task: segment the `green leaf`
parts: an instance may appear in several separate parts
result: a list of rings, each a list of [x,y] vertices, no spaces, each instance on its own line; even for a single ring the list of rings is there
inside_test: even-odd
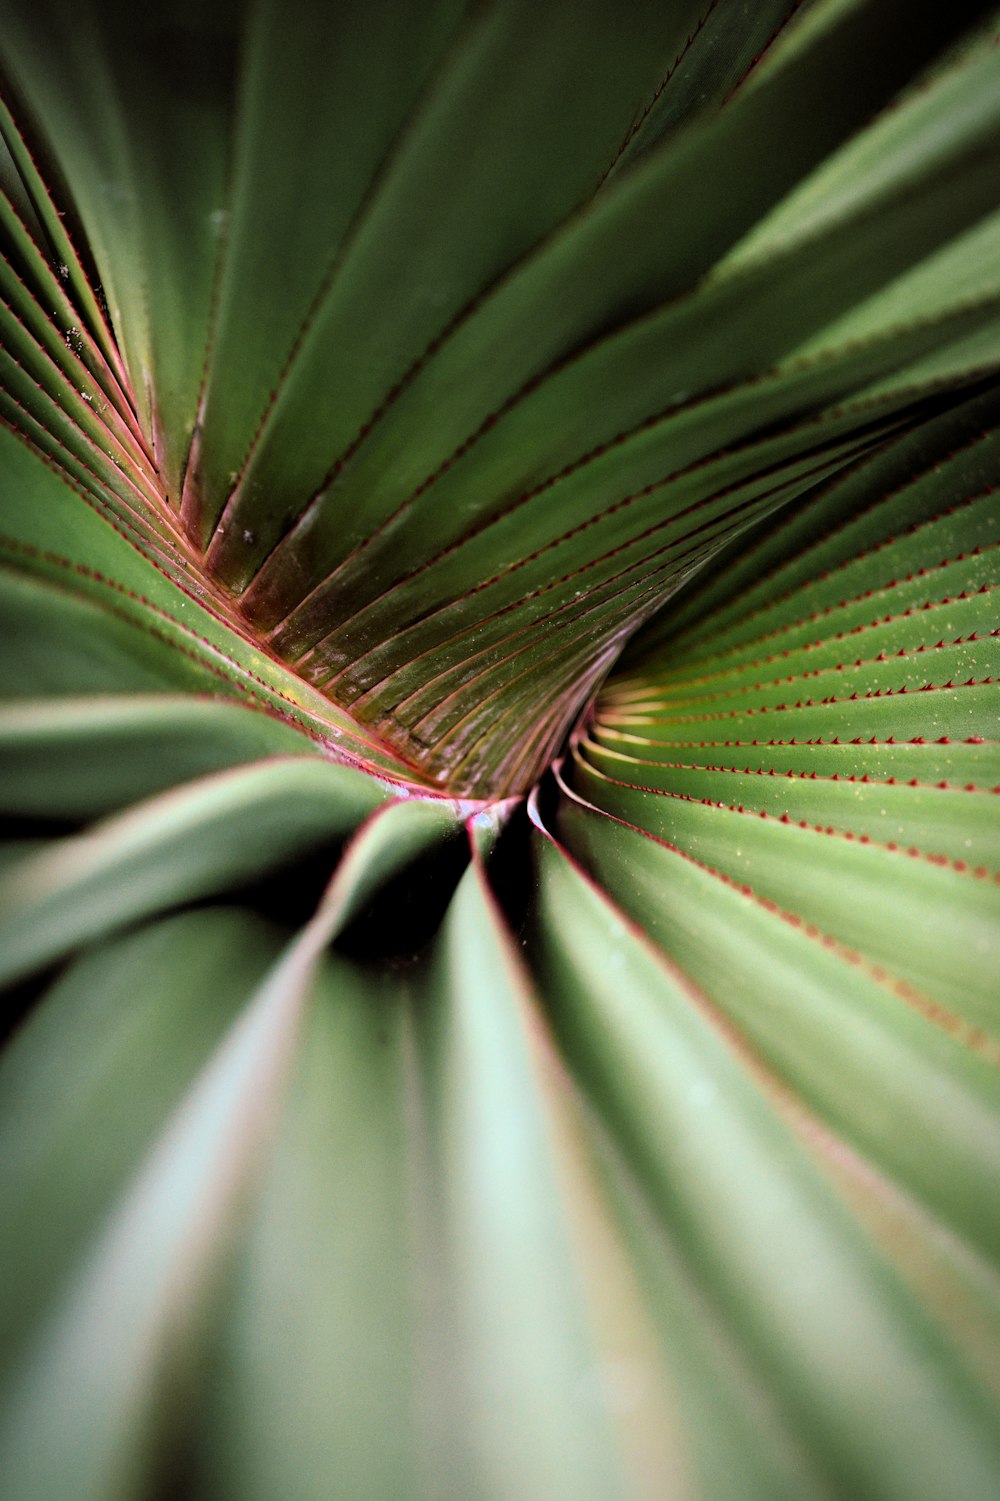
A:
[[[0,903],[3,944],[2,976],[7,982],[152,913],[224,892],[342,838],[386,797],[386,789],[356,771],[312,760],[291,758],[225,772],[179,787],[28,857],[4,873]]]
[[[188,1087],[277,953],[277,935],[248,913],[227,909],[177,915],[94,948],[62,974],[5,1053],[0,1068],[0,1125],[5,1145],[0,1167],[6,1212],[0,1232],[4,1287],[2,1347],[5,1383],[51,1302]]]
[[[1000,83],[996,7],[875,0],[728,0],[339,4],[0,0],[0,967],[9,1037],[0,1065],[0,1474],[25,1501],[440,1499],[621,1501],[984,1501],[1000,1475],[1000,1015],[1000,778],[997,482],[1000,469]]]
[[[755,1000],[742,988],[755,970],[751,964],[720,996],[717,979],[729,969],[722,955],[706,995],[686,962],[693,947],[670,944],[684,968],[665,970],[622,917],[551,843],[539,842],[540,901],[533,943],[548,984],[562,1000],[556,1015],[563,1044],[649,1187],[656,1206],[749,1354],[808,1457],[809,1475],[798,1494],[856,1491],[883,1498],[942,1488],[957,1496],[976,1497],[997,1470],[996,1420],[957,1352],[930,1324],[903,1284],[853,1222],[838,1194],[810,1158],[807,1122],[785,1116],[777,1084],[757,1078],[756,1062],[718,1020],[717,1006],[745,995],[748,1014]],[[618,841],[607,840],[601,875],[631,895],[635,888],[615,878],[628,857]],[[726,914],[712,936],[716,944],[727,931]],[[633,873],[647,864],[631,849]],[[830,1353],[821,1368],[814,1357],[820,1347]],[[995,1287],[990,1315],[996,1319]]]
[[[307,754],[316,747],[291,726],[241,705],[192,696],[124,694],[114,696],[33,700],[0,708],[0,798],[4,812],[52,818],[92,817],[119,809],[183,782],[242,763],[280,756]]]

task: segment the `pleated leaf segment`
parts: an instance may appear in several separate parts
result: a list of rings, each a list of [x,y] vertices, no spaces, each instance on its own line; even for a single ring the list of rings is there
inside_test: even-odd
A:
[[[0,1],[0,978],[10,1039],[0,1065],[0,1474],[16,1501],[634,1501],[981,1501],[1000,1492],[1000,735],[1000,22],[990,6],[873,0],[475,0]]]

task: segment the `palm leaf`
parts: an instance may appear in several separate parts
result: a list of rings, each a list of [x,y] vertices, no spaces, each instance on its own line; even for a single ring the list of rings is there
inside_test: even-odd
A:
[[[6,0],[0,6],[0,626],[0,969],[11,1036],[0,1064],[3,1218],[0,1468],[18,1501],[381,1497],[982,1499],[1000,1486],[1000,1126],[997,515],[1000,397],[1000,84],[997,17],[986,5],[649,3],[297,4]]]

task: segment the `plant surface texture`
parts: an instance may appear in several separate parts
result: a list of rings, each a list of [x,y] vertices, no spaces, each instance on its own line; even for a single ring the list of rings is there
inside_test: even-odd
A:
[[[1000,15],[987,4],[915,0],[0,0],[0,987],[0,1489],[10,1501],[994,1501],[1000,1493],[1000,331]]]

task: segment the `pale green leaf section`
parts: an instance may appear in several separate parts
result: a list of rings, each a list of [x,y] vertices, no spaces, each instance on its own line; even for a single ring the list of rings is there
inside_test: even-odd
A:
[[[344,837],[388,796],[388,788],[359,772],[307,759],[291,758],[224,772],[176,788],[49,847],[4,873],[0,890],[0,974],[6,980],[28,972],[154,912],[221,893]]]
[[[959,997],[957,1014],[949,1014],[934,975],[927,975],[925,993],[894,984],[894,973],[828,939],[850,899],[838,898],[838,867],[828,870],[830,899],[823,928],[819,904],[803,880],[801,897],[780,907],[768,896],[766,866],[749,866],[752,888],[653,840],[569,803],[564,811],[566,837],[600,874],[608,891],[692,975],[807,1100],[815,1102],[840,1131],[913,1189],[992,1258],[998,1235],[995,1202],[987,1187],[999,1168],[1000,1058],[978,1029],[990,999]],[[913,943],[927,915],[906,925],[886,903],[882,924],[898,951],[904,932]],[[849,911],[857,928],[872,896],[862,888]],[[963,918],[953,905],[940,914],[938,931],[952,931]],[[982,982],[991,971],[988,958],[978,972]],[[711,923],[696,917],[711,910]]]
[[[0,1066],[0,1188],[5,1210],[0,1225],[0,1262],[5,1293],[0,1330],[5,1388],[29,1338],[107,1214],[198,1072],[275,956],[279,940],[267,924],[245,912],[219,909],[170,918],[92,949],[60,977],[11,1042]]]
[[[719,269],[729,270],[790,241],[815,234],[819,228],[875,202],[891,183],[912,184],[933,165],[947,162],[956,142],[975,137],[985,119],[993,116],[998,66],[996,48],[998,12],[994,8],[990,27],[984,29],[979,40],[961,49],[946,67],[936,67],[890,107],[868,129],[846,143],[804,181],[736,247]]]
[[[580,735],[571,763],[572,783],[585,801],[654,836],[661,848],[651,859],[678,891],[709,890],[762,934],[757,974],[764,977],[764,947],[791,944],[804,970],[810,948],[831,977],[846,964],[854,984],[886,991],[945,1035],[995,1070],[1000,1058],[1000,1023],[995,978],[1000,960],[1000,839],[997,796],[1000,636],[997,625],[998,531],[994,487],[1000,450],[992,393],[893,443],[806,499],[788,527],[766,530],[749,550],[757,569],[733,555],[703,590],[704,615],[665,650],[663,626],[643,645],[642,666],[619,678],[598,709],[593,735]],[[671,908],[660,913],[647,889],[648,922],[678,922],[672,945],[686,926]],[[901,1061],[885,1064],[886,1091],[919,1071]],[[966,1215],[960,1213],[985,1246],[998,1229]],[[906,1108],[913,1115],[932,1090],[929,1077]],[[990,1138],[984,1119],[969,1135],[983,1146]],[[838,1120],[864,1117],[845,1103]],[[734,932],[734,919],[718,942],[724,949]]]
[[[665,1396],[656,1346],[634,1348],[631,1328],[646,1314],[612,1254],[601,1268],[602,1282],[588,1286],[602,1240],[612,1239],[613,1227],[590,1223],[607,1217],[570,1130],[572,1100],[525,974],[493,907],[478,859],[455,894],[435,956],[424,1006],[430,1143],[440,1178],[448,1283],[427,1333],[436,1402],[427,1425],[442,1453],[431,1463],[440,1492],[491,1501],[522,1495],[549,1501],[568,1495],[581,1498],[653,1497],[669,1476],[684,1495],[684,1456],[676,1451],[677,1421]],[[640,1420],[615,1419],[614,1381],[627,1371],[645,1399]]]
[[[762,1092],[703,999],[678,975],[668,976],[605,897],[573,870],[559,849],[538,841],[539,902],[532,939],[552,991],[562,1045],[628,1152],[661,1214],[754,1361],[818,1474],[798,1492],[907,1500],[915,1495],[945,1494],[970,1501],[988,1493],[1000,1459],[1000,1430],[994,1410],[957,1356],[863,1234]],[[644,862],[634,849],[631,882],[616,877],[626,866],[625,852],[604,820],[596,820],[595,841],[605,831],[605,877],[627,897]]]
[[[797,352],[802,358],[817,354],[824,349],[872,336],[876,332],[917,319],[931,318],[947,306],[982,297],[1000,284],[1000,215],[993,213],[958,236],[905,274],[892,281],[883,291],[852,309],[842,318],[825,327],[820,335],[804,343]]]
[[[319,968],[278,1135],[268,1158],[226,1301],[224,1324],[199,1406],[200,1421],[192,1489],[208,1501],[272,1501],[276,1495],[294,1494],[297,1501],[349,1501],[368,1494],[390,1501],[415,1495],[413,1456],[418,1441],[414,1397],[420,1377],[414,1325],[426,1273],[413,1259],[413,1209],[407,1171],[414,1132],[406,976],[367,971],[331,956]]]
[[[171,1390],[182,1378],[190,1345],[229,1242],[239,1206],[253,1179],[293,1048],[315,956],[316,932],[307,926],[286,959],[260,989],[186,1095],[74,1278],[18,1378],[0,1428],[4,1475],[23,1499],[138,1496],[159,1425],[167,1420]],[[53,1412],[60,1416],[53,1434]]]
[[[646,1306],[595,1171],[582,1121],[476,860],[462,882],[427,966],[376,974],[331,961],[312,1021],[285,1130],[253,1226],[210,1377],[209,1422],[192,1466],[195,1495],[253,1497],[291,1488],[298,1497],[347,1498],[374,1484],[380,1497],[441,1496],[469,1497],[657,1497],[668,1478],[680,1497],[688,1495],[685,1463]],[[500,816],[478,817],[472,834],[485,852]],[[558,1412],[539,1400],[540,1392],[558,1396]]]
[[[624,807],[632,806],[646,823],[673,832],[672,811],[661,801],[658,817],[655,795],[704,803],[715,801],[725,792],[728,807],[744,807],[798,823],[803,820],[817,828],[841,827],[869,840],[916,846],[931,855],[967,863],[970,856],[1000,870],[1000,831],[997,827],[996,791],[988,785],[979,789],[969,778],[982,772],[970,746],[963,757],[942,758],[938,771],[963,774],[966,782],[953,785],[930,782],[909,786],[883,775],[867,782],[868,773],[851,772],[843,757],[832,773],[816,770],[816,758],[806,755],[811,770],[797,776],[790,769],[777,773],[770,750],[750,747],[730,755],[725,779],[717,775],[723,751],[709,757],[710,768],[637,758],[606,747],[587,745],[582,753],[587,765],[617,785],[611,794]],[[929,775],[922,757],[910,755],[911,769]],[[857,778],[849,786],[840,786],[840,779]]]
[[[267,714],[239,704],[189,696],[122,694],[33,700],[0,706],[0,804],[6,812],[47,817],[92,817],[113,811],[173,786],[245,762],[318,751],[299,731]]]
[[[121,1498],[145,1495],[177,1404],[182,1407],[226,1257],[280,1114],[281,1102],[325,948],[372,891],[455,825],[453,812],[429,804],[399,803],[388,808],[358,833],[316,913],[264,978],[253,986],[238,1016],[160,1133],[41,1329],[37,1342],[15,1374],[0,1425],[2,1468],[20,1498]],[[215,951],[218,922],[205,914],[201,943],[192,943],[194,964]],[[249,975],[244,958],[225,988]],[[57,1436],[50,1433],[54,1411],[59,1413]],[[95,1369],[94,1349],[104,1352]]]

